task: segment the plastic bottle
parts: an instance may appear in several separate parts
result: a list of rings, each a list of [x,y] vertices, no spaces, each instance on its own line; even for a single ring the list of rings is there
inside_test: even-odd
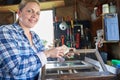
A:
[[[112,1],[110,4],[110,13],[115,13],[116,11],[116,7],[117,6],[113,5]]]
[[[109,13],[109,4],[103,4],[102,7],[102,12],[103,14],[108,13]]]

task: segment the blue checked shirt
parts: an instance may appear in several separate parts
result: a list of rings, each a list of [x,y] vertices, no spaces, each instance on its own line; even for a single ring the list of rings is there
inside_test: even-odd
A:
[[[0,80],[33,80],[33,79],[39,72],[41,67],[45,64],[47,60],[45,55],[44,55],[42,51],[44,50],[44,47],[41,40],[39,39],[38,35],[37,35],[33,32],[31,30],[32,37],[33,39],[34,49],[31,47],[29,42],[27,38],[24,33],[23,29],[16,23],[11,25],[6,25],[0,26]]]

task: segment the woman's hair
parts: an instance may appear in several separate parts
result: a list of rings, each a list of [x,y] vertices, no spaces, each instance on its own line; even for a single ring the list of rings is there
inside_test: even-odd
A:
[[[34,2],[38,4],[39,5],[40,5],[38,0],[22,0],[19,5],[18,8],[20,10],[21,10],[25,7],[27,3],[32,2]]]

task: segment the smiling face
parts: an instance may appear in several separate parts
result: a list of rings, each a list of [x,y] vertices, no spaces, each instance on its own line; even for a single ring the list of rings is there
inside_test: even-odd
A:
[[[19,24],[20,24],[22,28],[31,28],[35,26],[39,19],[40,11],[40,7],[37,3],[33,2],[29,2],[29,4],[28,2],[22,10],[18,10]]]

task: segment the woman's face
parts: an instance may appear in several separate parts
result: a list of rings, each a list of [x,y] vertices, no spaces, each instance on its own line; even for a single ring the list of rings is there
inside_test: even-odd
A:
[[[31,2],[27,3],[27,4],[23,9],[18,11],[19,23],[23,28],[30,28],[34,27],[37,22],[38,22],[40,13],[40,7],[37,3],[33,2]]]

